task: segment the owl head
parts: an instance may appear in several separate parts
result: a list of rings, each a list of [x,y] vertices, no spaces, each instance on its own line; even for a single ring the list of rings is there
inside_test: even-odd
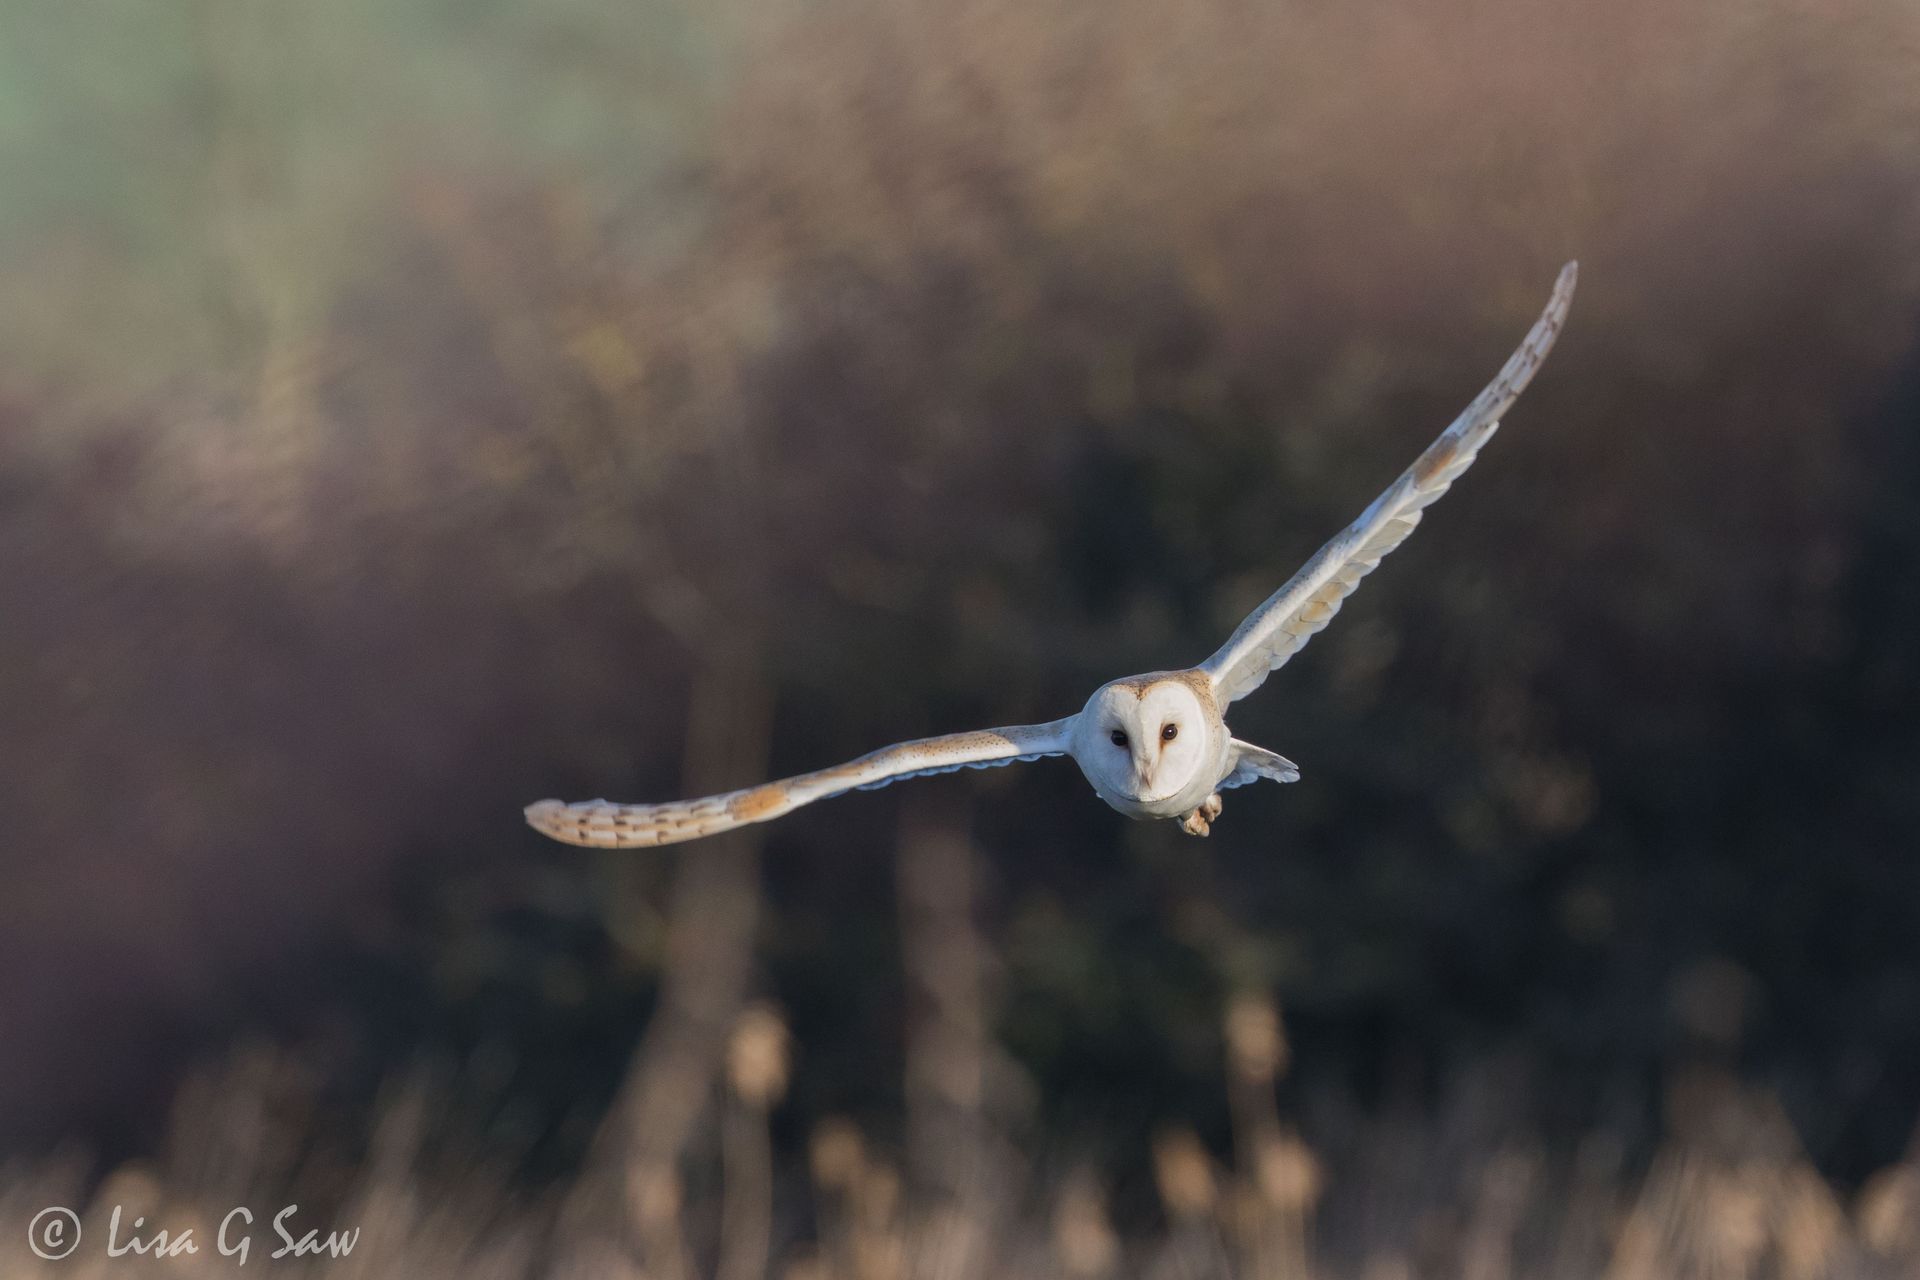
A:
[[[1208,762],[1215,719],[1190,683],[1176,676],[1146,676],[1110,683],[1095,691],[1076,720],[1073,731],[1073,755],[1089,782],[1102,794],[1146,805],[1165,800],[1183,791]]]

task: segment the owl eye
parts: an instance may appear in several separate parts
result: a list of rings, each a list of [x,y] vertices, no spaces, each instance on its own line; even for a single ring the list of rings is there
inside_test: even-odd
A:
[[[1168,742],[1172,741],[1178,736],[1178,726],[1174,723],[1168,723],[1163,728],[1161,734],[1161,739]]]
[[[1127,734],[1124,731],[1115,729],[1110,735],[1110,739],[1114,745],[1123,749],[1127,747],[1129,742]]]

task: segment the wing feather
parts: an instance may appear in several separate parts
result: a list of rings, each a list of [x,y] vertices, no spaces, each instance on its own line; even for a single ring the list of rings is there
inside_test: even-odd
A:
[[[619,848],[663,845],[709,836],[747,824],[768,821],[804,805],[859,790],[873,790],[904,779],[973,768],[998,767],[1067,753],[1072,717],[1054,722],[940,736],[892,745],[842,765],[751,788],[696,799],[652,804],[617,804],[603,800],[569,803],[549,799],[528,806],[524,812],[529,825],[554,839],[574,845]]]
[[[1198,668],[1209,676],[1222,706],[1247,696],[1326,625],[1363,578],[1418,527],[1424,509],[1438,499],[1469,466],[1500,425],[1501,418],[1530,381],[1563,328],[1577,277],[1577,264],[1569,262],[1561,271],[1542,315],[1494,379],[1416,461],[1353,524],[1326,544],[1293,578],[1252,612],[1220,649]]]
[[[1218,790],[1232,789],[1252,784],[1262,779],[1283,783],[1297,782],[1300,777],[1298,766],[1288,759],[1274,752],[1237,739],[1231,739],[1233,769],[1217,785]]]

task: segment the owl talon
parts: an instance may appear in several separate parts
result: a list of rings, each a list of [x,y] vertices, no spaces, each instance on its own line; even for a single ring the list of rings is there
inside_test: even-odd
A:
[[[1181,829],[1189,835],[1204,837],[1210,835],[1210,821],[1205,815],[1204,807],[1195,810],[1184,819],[1181,824]]]
[[[1201,805],[1199,811],[1209,824],[1218,820],[1223,808],[1222,798],[1219,793],[1215,792]]]

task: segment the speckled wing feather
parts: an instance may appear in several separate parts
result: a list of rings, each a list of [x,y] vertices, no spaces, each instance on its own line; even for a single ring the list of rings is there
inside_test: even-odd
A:
[[[1443,495],[1497,430],[1502,416],[1527,385],[1553,345],[1565,321],[1577,277],[1577,264],[1568,263],[1559,275],[1544,312],[1496,377],[1396,482],[1349,527],[1329,542],[1285,585],[1248,616],[1223,647],[1198,668],[1209,677],[1223,706],[1248,695],[1330,621],[1344,600],[1387,554],[1399,546],[1419,523],[1423,510]]]
[[[775,819],[801,806],[858,789],[875,789],[899,780],[968,768],[989,768],[1066,754],[1072,717],[1052,723],[947,735],[906,742],[879,750],[842,765],[751,788],[698,799],[651,804],[617,804],[602,800],[570,803],[546,799],[525,808],[526,820],[533,828],[557,840],[574,845],[619,848],[664,845],[708,836],[747,824]]]

